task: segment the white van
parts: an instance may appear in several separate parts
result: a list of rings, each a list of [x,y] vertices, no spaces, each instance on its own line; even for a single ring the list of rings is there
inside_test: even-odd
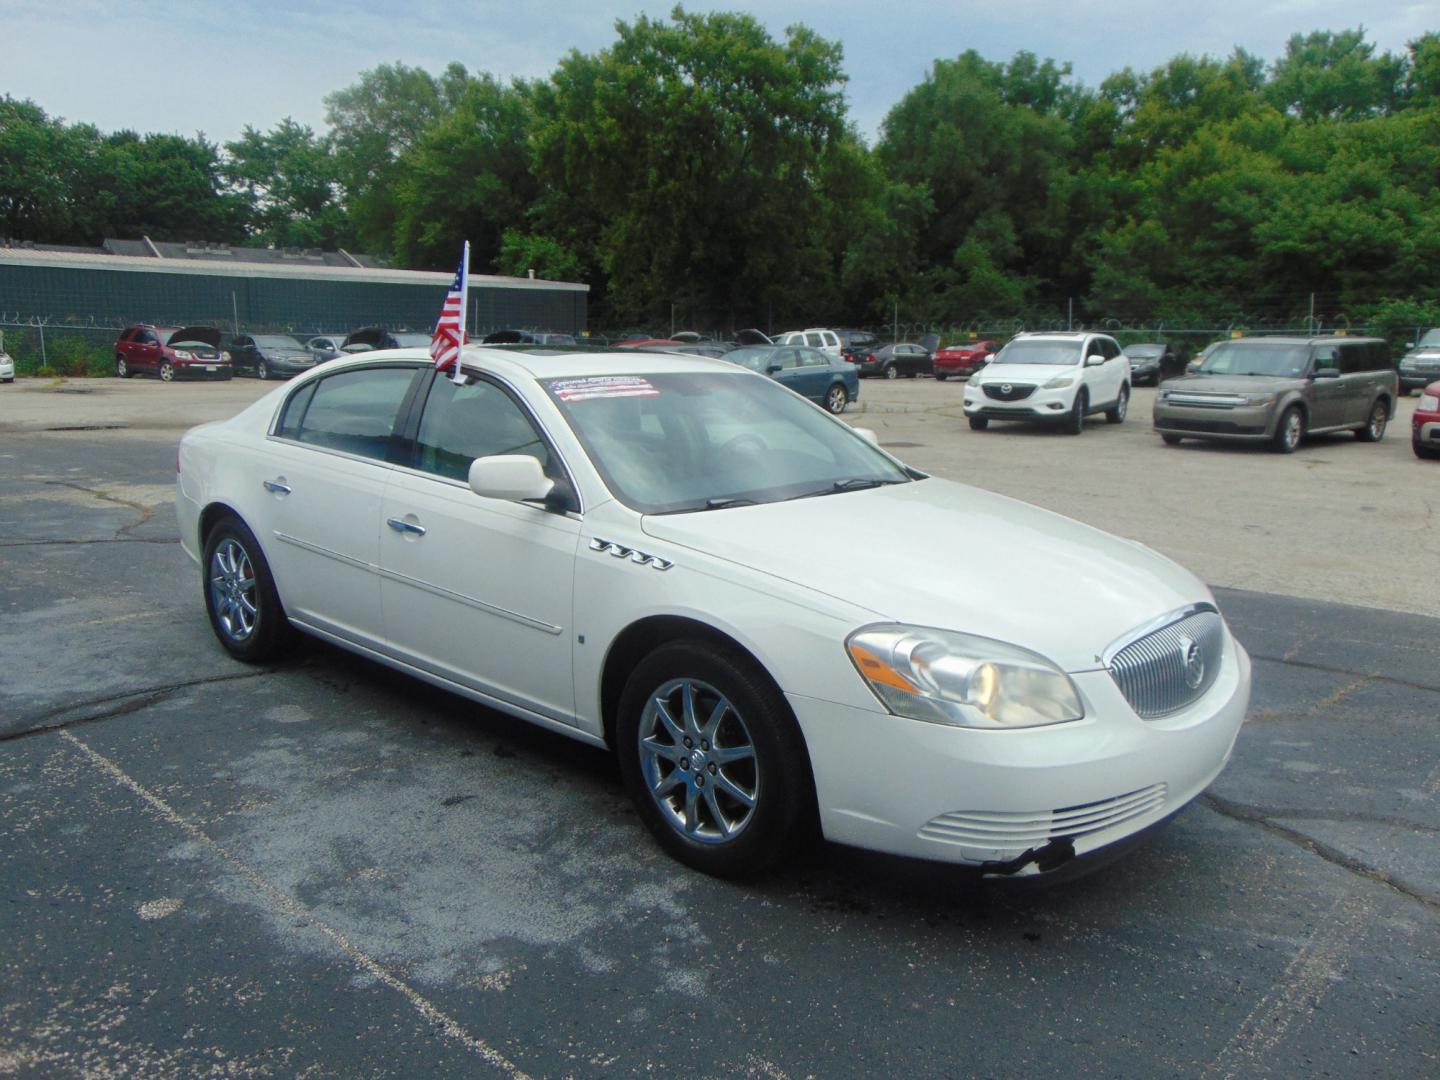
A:
[[[785,332],[775,338],[774,343],[778,345],[804,345],[820,349],[833,356],[839,358],[842,354],[841,340],[835,331],[828,329],[812,328],[804,330]]]

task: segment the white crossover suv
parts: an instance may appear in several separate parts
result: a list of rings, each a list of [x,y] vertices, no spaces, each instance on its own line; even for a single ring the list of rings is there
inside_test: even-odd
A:
[[[1082,433],[1086,416],[1103,412],[1110,423],[1121,423],[1126,417],[1131,390],[1130,362],[1112,337],[1091,332],[1024,333],[1011,340],[982,371],[971,377],[964,390],[964,411],[973,430],[985,430],[991,420],[1024,420],[1060,424],[1070,434]]]
[[[1178,812],[1213,781],[1228,760],[1250,698],[1250,663],[1200,580],[1154,551],[1021,502],[915,471],[878,448],[873,439],[771,379],[720,359],[637,352],[526,353],[467,346],[458,381],[417,348],[334,359],[294,378],[229,420],[194,428],[180,441],[176,505],[183,548],[198,565],[203,604],[219,644],[243,662],[281,656],[297,628],[486,705],[612,752],[641,818],[667,851],[704,872],[735,876],[775,865],[816,834],[850,845],[965,865],[993,874],[1037,874],[1129,839]],[[859,565],[852,552],[883,547],[898,533],[910,538],[905,559]],[[988,551],[983,574],[953,559],[960,541]]]

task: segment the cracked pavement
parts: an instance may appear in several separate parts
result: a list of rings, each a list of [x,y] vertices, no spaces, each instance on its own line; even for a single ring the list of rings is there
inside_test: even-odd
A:
[[[663,857],[636,822],[607,755],[477,707],[315,642],[276,666],[252,670],[230,660],[209,636],[195,571],[173,540],[173,439],[79,433],[0,438],[0,1029],[0,1076],[626,1076],[658,1071],[761,1077],[908,1075],[1424,1076],[1440,1072],[1440,754],[1440,620],[1256,592],[1217,590],[1223,610],[1255,659],[1255,704],[1230,766],[1210,792],[1127,857],[1089,877],[1049,888],[972,881],[950,870],[826,846],[760,883],[717,883]]]

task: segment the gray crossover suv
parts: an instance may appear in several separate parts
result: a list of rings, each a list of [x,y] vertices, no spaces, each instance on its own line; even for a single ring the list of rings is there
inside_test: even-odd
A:
[[[1268,442],[1277,452],[1292,453],[1306,434],[1354,430],[1359,440],[1373,442],[1382,438],[1398,397],[1398,382],[1386,342],[1379,338],[1315,337],[1241,338],[1217,344],[1203,361],[1191,366],[1191,374],[1161,383],[1154,407],[1154,427],[1168,445],[1190,438]]]

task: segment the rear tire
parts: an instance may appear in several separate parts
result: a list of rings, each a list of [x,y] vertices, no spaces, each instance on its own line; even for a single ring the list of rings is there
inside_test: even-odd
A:
[[[1389,418],[1389,410],[1384,400],[1377,400],[1373,405],[1366,425],[1355,432],[1357,439],[1362,442],[1372,443],[1379,442],[1384,436]]]
[[[884,377],[888,380],[893,380],[897,378],[899,373],[894,365],[890,364],[885,366],[883,370]]]
[[[1304,437],[1305,425],[1304,415],[1299,406],[1293,405],[1285,410],[1278,423],[1270,446],[1274,452],[1287,454],[1292,453],[1297,449]]]
[[[972,416],[967,419],[971,430],[982,431],[987,429],[989,425],[989,418],[981,416]]]
[[[781,694],[748,657],[732,648],[709,641],[679,640],[660,646],[637,665],[621,695],[615,739],[621,774],[641,819],[663,849],[689,867],[720,877],[751,876],[774,866],[815,833],[815,797],[807,750],[800,731]]]
[[[256,538],[240,519],[227,514],[216,522],[206,537],[202,565],[202,585],[206,608],[212,629],[220,643],[234,658],[248,663],[259,663],[278,657],[293,640],[294,631],[287,619],[266,560]]]
[[[115,364],[116,376],[122,379],[129,379],[133,374],[128,365],[126,358],[122,355],[117,354],[115,358]]]
[[[1129,386],[1122,386],[1121,392],[1114,405],[1106,411],[1106,418],[1108,423],[1117,424],[1123,422],[1127,414],[1130,391]]]
[[[825,396],[825,407],[832,415],[839,415],[844,412],[849,400],[847,391],[843,385],[837,384],[831,387]]]

